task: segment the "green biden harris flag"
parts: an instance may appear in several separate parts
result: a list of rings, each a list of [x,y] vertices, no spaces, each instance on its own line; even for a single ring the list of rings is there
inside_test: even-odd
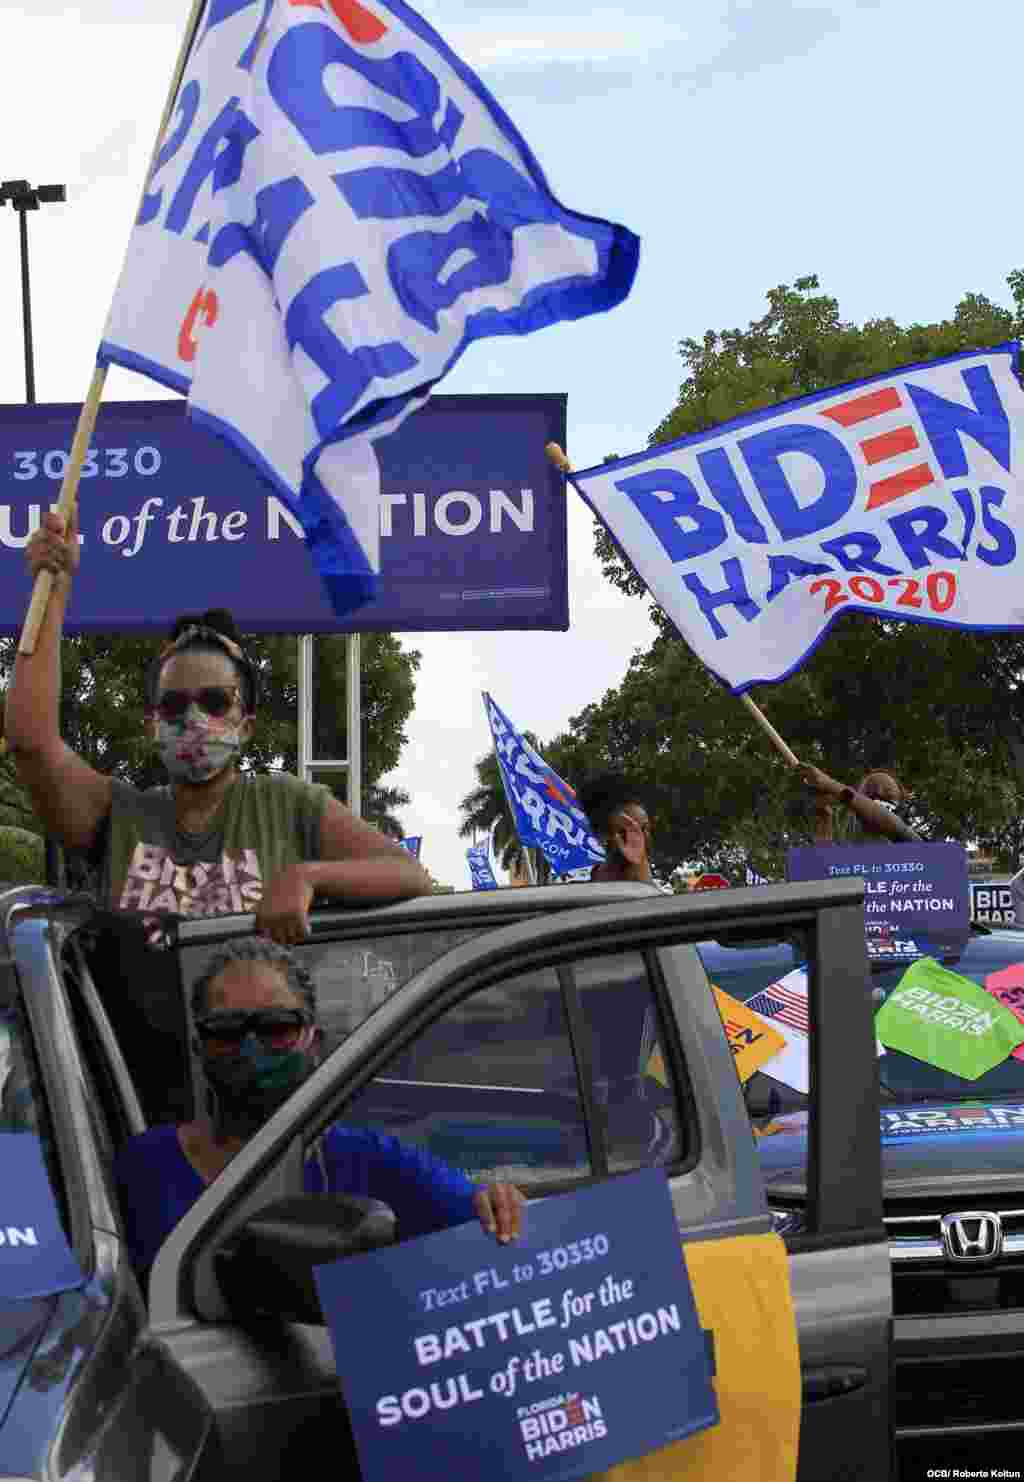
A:
[[[1009,1057],[1024,1040],[1024,1024],[983,988],[927,957],[911,966],[876,1016],[876,1033],[882,1044],[972,1082]]]

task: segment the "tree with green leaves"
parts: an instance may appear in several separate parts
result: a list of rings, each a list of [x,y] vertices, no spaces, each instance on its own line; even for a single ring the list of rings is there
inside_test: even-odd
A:
[[[400,842],[405,836],[405,828],[393,810],[409,806],[412,796],[404,789],[392,787],[383,787],[378,784],[371,784],[364,789],[362,803],[362,816],[387,836]]]
[[[0,884],[41,883],[44,879],[44,847],[38,824],[24,791],[17,779],[13,761],[9,754],[5,753],[0,756]]]
[[[993,843],[1008,863],[1024,846],[1024,647],[1024,635],[983,635],[849,614],[842,616],[813,655],[791,679],[766,691],[760,702],[797,754],[852,784],[876,767],[894,772],[913,794],[915,821],[929,836]],[[654,864],[662,876],[683,862],[698,862],[735,878],[748,861],[763,874],[779,875],[785,848],[811,834],[811,803],[749,718],[682,642],[660,607],[651,611],[659,633],[651,647],[634,658],[622,683],[574,718],[556,746],[571,759],[570,778],[616,766],[653,790]],[[679,345],[685,373],[676,403],[651,433],[650,446],[702,431],[760,408],[905,366],[1007,341],[1024,335],[1024,273],[1023,269],[1009,275],[1011,309],[972,292],[940,323],[902,326],[891,316],[851,324],[813,275],[769,291],[767,313],[744,329],[713,330]],[[594,544],[606,576],[623,592],[643,599],[646,587],[602,526]]]

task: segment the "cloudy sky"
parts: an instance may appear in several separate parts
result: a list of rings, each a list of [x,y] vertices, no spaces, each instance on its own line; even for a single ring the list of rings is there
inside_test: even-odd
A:
[[[977,0],[967,9],[921,0],[702,0],[636,0],[627,10],[585,0],[423,0],[419,9],[478,70],[523,132],[566,206],[623,222],[642,237],[642,263],[632,297],[609,316],[473,347],[444,383],[445,392],[568,392],[570,456],[582,468],[611,451],[637,451],[675,400],[681,375],[677,341],[758,317],[769,287],[815,271],[850,320],[891,314],[903,322],[943,317],[967,289],[1007,303],[1006,274],[1024,263],[1018,175],[1020,0]],[[0,51],[6,63],[0,107],[4,178],[67,182],[69,200],[30,219],[39,399],[71,402],[85,393],[188,6],[182,0],[82,0],[78,7],[43,0],[21,7],[2,1]],[[473,762],[490,746],[479,693],[488,688],[513,720],[547,738],[621,679],[632,654],[653,636],[643,603],[627,601],[604,582],[592,554],[591,518],[573,494],[569,521],[571,630],[564,634],[417,635],[406,641],[423,655],[409,744],[391,781],[412,793],[406,829],[424,836],[424,861],[439,879],[465,889],[468,877],[457,829],[457,802],[474,784]],[[16,220],[0,212],[0,400],[23,397]],[[115,368],[105,395],[123,401],[162,395],[151,383]]]

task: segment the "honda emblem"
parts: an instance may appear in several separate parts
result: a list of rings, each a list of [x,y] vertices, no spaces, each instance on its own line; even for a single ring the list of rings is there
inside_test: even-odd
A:
[[[1000,1216],[992,1212],[968,1211],[945,1215],[941,1221],[941,1235],[944,1253],[948,1261],[960,1264],[994,1260],[1002,1253],[1003,1233]]]

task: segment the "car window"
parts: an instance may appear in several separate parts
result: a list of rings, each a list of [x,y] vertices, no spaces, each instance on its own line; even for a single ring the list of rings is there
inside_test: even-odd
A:
[[[666,1056],[646,960],[639,952],[607,954],[572,964],[582,1014],[590,1032],[591,1077],[602,1125],[607,1165],[610,1172],[681,1161],[686,1157],[691,1138],[680,1114],[680,1104],[670,1082],[670,1057]]]
[[[762,1168],[769,1180],[788,1183],[803,1176],[807,1151],[805,1128],[808,1099],[798,1088],[801,1066],[807,1060],[807,1034],[802,1035],[793,1004],[777,991],[799,968],[798,954],[786,946],[774,949],[730,948],[709,942],[698,949],[713,982],[755,1011],[779,1016],[770,1022],[785,1035],[786,1045],[744,1084],[744,1095],[760,1145]],[[972,1081],[902,1052],[887,1049],[877,1057],[882,1108],[997,1099],[1011,1106],[1017,1098],[1024,1107],[1024,1060],[1011,1056]],[[959,957],[943,964],[951,971],[983,987],[997,974],[1018,974],[1024,986],[1024,932],[1005,928],[972,935]],[[865,992],[871,994],[876,1014],[900,983],[911,964],[900,963],[865,976]]]
[[[70,1225],[66,1191],[61,1177],[49,1109],[30,1027],[18,989],[6,978],[0,979],[0,1134],[25,1134],[39,1139],[52,1191],[66,1233],[70,1239]]]
[[[480,933],[466,928],[398,933],[376,938],[352,940],[315,940],[294,949],[314,980],[327,1055],[400,986],[452,948]],[[214,945],[192,944],[180,951],[183,989],[190,1000],[193,984],[202,975],[211,959],[231,944],[222,942]]]
[[[562,1183],[592,1175],[583,1100],[560,981],[553,969],[543,969],[514,976],[470,996],[438,1018],[343,1110],[344,1122],[387,1133],[439,1157],[478,1180],[511,1179],[524,1186]]]
[[[478,930],[456,929],[409,932],[361,941],[315,942],[298,950],[298,954],[314,978],[327,1054],[357,1027],[399,987],[457,945],[479,934]]]

